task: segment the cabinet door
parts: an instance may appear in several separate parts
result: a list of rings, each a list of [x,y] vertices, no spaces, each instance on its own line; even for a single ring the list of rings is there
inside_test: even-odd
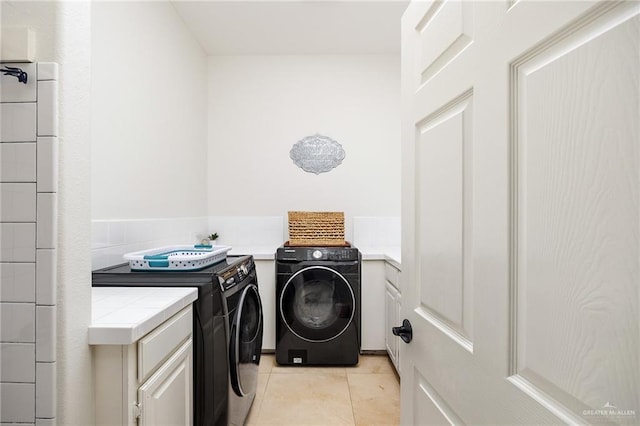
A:
[[[391,283],[387,282],[385,289],[385,343],[386,349],[393,363],[397,369],[398,345],[399,347],[398,338],[392,334],[392,327],[397,326],[399,317],[398,310],[398,293]]]
[[[184,345],[180,347],[168,361],[138,389],[138,400],[141,405],[141,412],[139,425],[144,426],[173,425],[193,425],[193,399],[192,390],[193,388],[192,342],[190,338]]]

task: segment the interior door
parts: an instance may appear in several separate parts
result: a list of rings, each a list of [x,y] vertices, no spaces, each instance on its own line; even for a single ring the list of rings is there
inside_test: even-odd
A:
[[[639,378],[640,186],[639,75],[640,29],[639,2],[449,1],[411,2],[402,20],[403,143],[402,248],[403,271],[402,313],[413,325],[413,341],[402,346],[401,422],[405,424],[539,424],[615,422],[625,424],[640,423]]]

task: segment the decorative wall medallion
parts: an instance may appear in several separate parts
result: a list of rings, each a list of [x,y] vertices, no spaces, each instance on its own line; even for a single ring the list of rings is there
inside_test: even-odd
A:
[[[296,165],[305,171],[317,174],[327,172],[340,165],[346,154],[341,145],[336,141],[328,137],[316,133],[315,135],[306,137],[295,143],[290,151],[290,157]]]

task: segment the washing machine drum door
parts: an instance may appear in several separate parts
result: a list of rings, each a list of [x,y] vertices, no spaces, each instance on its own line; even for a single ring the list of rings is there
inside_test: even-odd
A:
[[[233,390],[239,396],[244,396],[256,391],[259,364],[262,345],[263,323],[263,315],[261,301],[256,284],[251,284],[244,289],[239,301],[230,330],[230,379]]]
[[[342,334],[353,321],[355,312],[355,295],[349,283],[339,272],[324,266],[312,266],[303,269],[294,274],[285,284],[280,295],[279,305],[281,318],[291,332],[303,340],[314,342],[324,342],[334,339]]]

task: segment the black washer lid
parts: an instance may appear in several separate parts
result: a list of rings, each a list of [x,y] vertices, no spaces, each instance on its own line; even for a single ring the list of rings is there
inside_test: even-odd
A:
[[[128,263],[121,264],[92,271],[92,286],[146,286],[169,287],[198,287],[212,284],[214,274],[230,266],[227,260],[221,262],[199,270],[193,271],[132,271]],[[229,261],[233,261],[232,257]]]

